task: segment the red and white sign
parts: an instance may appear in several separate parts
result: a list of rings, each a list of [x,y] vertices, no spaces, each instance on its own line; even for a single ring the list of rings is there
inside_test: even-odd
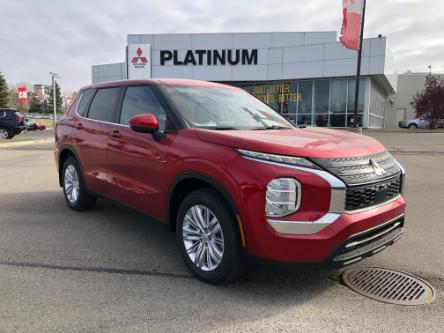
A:
[[[128,47],[127,57],[128,79],[146,79],[151,78],[151,44],[129,44]]]
[[[364,4],[364,0],[343,0],[343,23],[341,33],[340,42],[346,47],[350,49],[357,50],[359,49],[359,42],[361,31],[361,24],[363,12]]]
[[[27,96],[27,91],[26,87],[19,87],[18,90],[18,97],[20,102],[25,103],[26,103],[28,99]]]

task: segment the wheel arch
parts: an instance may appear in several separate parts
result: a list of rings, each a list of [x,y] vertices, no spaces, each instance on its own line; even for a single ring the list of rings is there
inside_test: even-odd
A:
[[[67,158],[71,157],[70,156],[74,157],[77,161],[79,165],[82,175],[83,177],[83,171],[80,159],[78,154],[74,148],[70,145],[65,144],[60,147],[58,159],[58,163],[59,181],[59,186],[62,186],[62,171],[63,165]]]
[[[182,200],[191,192],[200,188],[212,188],[219,194],[229,207],[233,215],[238,214],[238,209],[234,200],[227,190],[218,182],[209,176],[199,173],[189,172],[181,175],[176,178],[170,187],[168,195],[167,216],[167,222],[171,231],[175,231],[177,214]]]

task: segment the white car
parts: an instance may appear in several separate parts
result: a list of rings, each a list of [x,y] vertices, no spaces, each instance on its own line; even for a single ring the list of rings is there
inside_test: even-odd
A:
[[[399,121],[398,126],[401,128],[418,129],[428,129],[429,127],[429,121],[422,117],[419,118],[411,119],[407,120],[403,120]],[[443,128],[444,122],[444,120],[439,120],[436,126],[436,128]]]

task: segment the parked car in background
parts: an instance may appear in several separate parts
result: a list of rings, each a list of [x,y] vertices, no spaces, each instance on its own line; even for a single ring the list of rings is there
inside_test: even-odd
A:
[[[421,117],[419,118],[404,120],[399,121],[398,125],[400,128],[419,129],[428,129],[429,127],[429,122],[425,118]],[[444,120],[439,120],[436,125],[436,128],[443,128],[444,126]]]
[[[19,134],[26,129],[24,122],[24,118],[17,110],[10,108],[0,108],[0,139],[12,139],[15,135]]]
[[[39,122],[35,122],[31,119],[26,118],[24,121],[24,125],[25,125],[27,131],[44,130],[46,129],[46,126],[43,124]]]
[[[57,121],[55,133],[56,143],[55,158],[66,203],[71,209],[81,211],[92,207],[99,195],[130,207],[167,224],[177,235],[177,243],[186,264],[194,275],[207,282],[216,284],[236,279],[245,269],[245,256],[285,262],[319,263],[336,266],[349,265],[381,251],[398,240],[403,235],[405,204],[402,194],[405,173],[402,167],[376,139],[344,131],[310,127],[298,128],[269,106],[240,88],[201,81],[163,80],[126,80],[93,85],[81,89],[77,98],[65,114]]]

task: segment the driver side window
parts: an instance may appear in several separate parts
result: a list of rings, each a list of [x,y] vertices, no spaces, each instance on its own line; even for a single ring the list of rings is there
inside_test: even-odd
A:
[[[133,87],[128,87],[125,94],[120,117],[120,124],[129,125],[129,119],[136,115],[145,114],[154,114],[159,122],[159,130],[165,130],[167,118],[166,113],[152,90],[152,88],[148,86],[137,86]]]

